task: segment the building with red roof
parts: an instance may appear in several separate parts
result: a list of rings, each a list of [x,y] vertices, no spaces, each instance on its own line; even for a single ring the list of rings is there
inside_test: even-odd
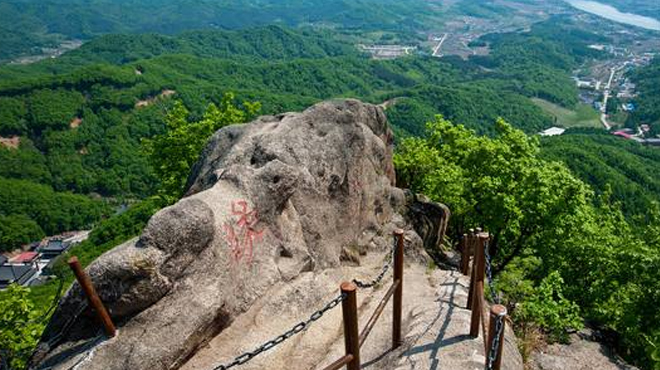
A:
[[[36,252],[22,252],[22,253],[16,256],[9,260],[10,263],[15,264],[29,264],[35,262],[35,261],[38,257],[38,253]]]

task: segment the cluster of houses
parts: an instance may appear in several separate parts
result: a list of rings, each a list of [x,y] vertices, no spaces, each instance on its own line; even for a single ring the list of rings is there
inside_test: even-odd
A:
[[[649,146],[660,147],[660,138],[646,138],[643,136],[650,131],[650,127],[647,125],[641,125],[637,134],[631,128],[626,128],[613,132],[612,134],[629,140],[633,140],[641,144]]]
[[[14,283],[24,286],[31,286],[38,285],[47,280],[58,257],[69,249],[70,247],[83,241],[88,237],[90,231],[82,231],[80,232],[72,232],[50,237],[38,242],[32,244],[25,250],[13,255],[0,255],[0,289],[3,289]]]
[[[650,130],[649,125],[644,124],[640,126],[638,133],[635,133],[633,129],[627,128],[622,129],[612,132],[612,136],[613,135],[624,138],[629,140],[633,140],[641,144],[649,146],[660,147],[660,138],[648,138],[644,137]],[[555,136],[562,135],[566,130],[565,128],[557,127],[552,127],[538,133],[541,136]]]

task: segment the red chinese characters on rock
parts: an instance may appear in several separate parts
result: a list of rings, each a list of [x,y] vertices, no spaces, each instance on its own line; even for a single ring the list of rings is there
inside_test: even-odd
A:
[[[222,226],[225,234],[225,241],[228,243],[231,255],[236,263],[243,261],[249,264],[252,262],[254,244],[262,239],[264,231],[259,231],[254,228],[258,222],[258,211],[255,209],[250,210],[248,203],[244,200],[238,200],[231,203],[231,215],[234,217],[233,222],[227,222]]]

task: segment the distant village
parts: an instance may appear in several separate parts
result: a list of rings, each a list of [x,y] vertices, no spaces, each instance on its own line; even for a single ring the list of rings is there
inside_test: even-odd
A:
[[[600,120],[605,129],[611,132],[611,134],[628,140],[632,140],[644,145],[660,147],[660,138],[651,136],[651,127],[644,123],[635,128],[620,128],[623,124],[622,120],[617,121],[613,120],[613,111],[624,117],[636,110],[635,99],[637,95],[635,85],[628,77],[630,71],[650,64],[654,57],[659,44],[658,40],[639,38],[644,41],[632,41],[637,39],[636,31],[632,31],[616,26],[604,33],[609,38],[615,40],[614,44],[593,44],[588,47],[592,49],[605,52],[609,55],[607,59],[596,61],[576,71],[573,78],[580,92],[579,97],[582,103],[588,104],[601,114]],[[566,129],[558,127],[552,127],[539,133],[543,136],[553,136],[563,134]]]
[[[34,286],[39,285],[49,280],[53,273],[53,268],[56,262],[57,258],[73,246],[80,243],[88,238],[90,231],[80,231],[76,232],[69,232],[58,235],[45,238],[39,242],[32,243],[24,249],[19,250],[9,253],[0,254],[0,289],[4,289],[11,284],[18,284],[24,286]]]

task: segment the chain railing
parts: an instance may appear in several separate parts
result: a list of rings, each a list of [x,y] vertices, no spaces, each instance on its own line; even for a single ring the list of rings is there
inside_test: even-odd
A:
[[[506,309],[505,311],[495,316],[495,320],[493,320],[493,315],[491,315],[491,326],[488,331],[495,334],[493,335],[489,335],[488,351],[486,359],[486,370],[498,369],[500,368],[501,360],[501,355],[500,348],[502,344],[503,334],[505,326]]]
[[[329,302],[322,308],[314,313],[306,320],[298,323],[286,332],[263,344],[252,351],[245,352],[226,365],[219,365],[213,368],[213,370],[227,370],[233,367],[247,363],[258,355],[271,349],[297,334],[307,329],[310,324],[320,319],[324,314],[332,309],[345,300],[348,294],[343,293],[338,296]]]
[[[394,241],[391,252],[385,261],[380,273],[372,281],[364,282],[357,279],[341,284],[340,294],[310,315],[308,319],[300,322],[287,331],[255,348],[236,357],[229,363],[217,365],[211,370],[227,370],[245,364],[261,354],[270,350],[301,332],[305,331],[329,311],[342,303],[346,354],[328,366],[323,370],[337,370],[344,366],[349,370],[360,370],[360,349],[383,311],[389,299],[393,297],[393,324],[392,347],[397,348],[401,343],[401,326],[403,275],[403,230],[396,230],[394,234]],[[500,300],[493,283],[492,268],[492,259],[489,248],[490,235],[478,229],[465,235],[461,241],[461,271],[468,275],[470,257],[474,255],[470,277],[470,287],[468,299],[468,306],[472,311],[470,335],[475,338],[479,336],[479,327],[481,322],[485,348],[485,370],[500,370],[502,358],[503,338],[506,323],[507,309],[499,304]],[[82,305],[81,311],[72,317],[77,318],[90,305],[93,309],[101,323],[107,338],[115,335],[116,329],[94,289],[89,278],[81,268],[77,260],[73,258],[68,262],[88,299],[88,305]],[[358,336],[357,290],[372,288],[381,283],[387,273],[393,267],[393,282]],[[481,316],[486,306],[484,296],[484,283],[487,284],[491,300],[496,304],[491,307],[487,331],[486,320]],[[60,340],[61,334],[53,337],[49,344]],[[69,320],[62,331],[67,331],[73,320]],[[89,358],[90,351],[76,365]],[[0,360],[4,361],[6,357],[0,353]]]
[[[369,282],[363,282],[357,279],[353,279],[353,283],[359,288],[372,288],[379,284],[382,280],[390,268],[394,259],[394,255],[397,245],[397,238],[393,238],[393,241],[391,251],[388,257],[385,261],[383,266],[379,274],[374,279]]]
[[[492,270],[492,258],[489,251],[490,246],[489,243],[489,239],[487,239],[484,244],[484,253],[485,259],[486,275],[488,287],[489,292],[491,297],[491,301],[499,305],[500,301],[499,295],[496,292],[493,281]]]
[[[499,370],[501,366],[502,356],[504,331],[506,324],[507,309],[500,302],[500,297],[495,288],[492,273],[492,257],[490,253],[490,234],[471,229],[469,234],[464,234],[461,243],[461,272],[468,275],[470,255],[474,255],[470,276],[471,278],[468,299],[468,307],[472,312],[470,335],[475,338],[479,336],[479,328],[481,320],[484,341],[485,357],[485,370]],[[487,285],[491,300],[494,304],[490,309],[488,331],[486,327],[485,317],[482,316],[486,307],[484,296],[484,279]]]
[[[359,370],[360,366],[359,350],[367,338],[371,330],[382,313],[387,302],[393,297],[393,331],[392,340],[393,348],[397,348],[401,343],[402,296],[403,280],[403,230],[396,230],[393,235],[394,239],[392,249],[379,274],[371,282],[365,282],[355,279],[351,282],[343,282],[340,287],[340,294],[310,315],[308,319],[300,322],[284,333],[268,341],[251,351],[246,352],[234,358],[231,362],[215,366],[212,370],[227,370],[245,364],[261,354],[270,350],[301,332],[306,330],[315,322],[341,303],[343,315],[346,354],[323,370],[337,370],[344,366],[349,370]],[[84,310],[91,306],[94,310],[106,337],[112,337],[116,335],[116,328],[96,292],[90,278],[81,267],[76,257],[72,257],[68,263],[87,298],[87,303],[82,305],[80,311],[70,318],[59,333],[48,341],[49,346],[57,344]],[[393,282],[365,326],[362,332],[358,334],[358,321],[356,292],[358,288],[365,289],[372,288],[380,284],[392,265],[394,271]],[[93,351],[93,347],[73,365],[74,368],[88,359]],[[4,363],[6,356],[0,352],[0,370],[6,367]],[[100,335],[93,339],[94,343],[104,335]]]
[[[344,366],[349,370],[358,370],[360,366],[360,348],[367,338],[370,332],[383,311],[386,304],[390,298],[394,296],[393,325],[393,349],[401,344],[401,311],[402,289],[403,259],[403,230],[395,230],[392,249],[379,274],[369,282],[363,282],[354,278],[352,282],[343,282],[340,288],[341,294],[329,302],[322,308],[311,315],[308,319],[297,324],[288,331],[265,343],[253,350],[244,353],[236,357],[229,363],[216,366],[211,370],[227,370],[245,364],[259,355],[271,349],[297,334],[308,329],[310,325],[321,318],[326,313],[342,303],[346,354],[328,366],[323,370],[337,370]],[[394,263],[394,281],[368,321],[362,332],[358,336],[358,321],[356,292],[358,288],[365,289],[372,288],[381,283],[383,279]]]

